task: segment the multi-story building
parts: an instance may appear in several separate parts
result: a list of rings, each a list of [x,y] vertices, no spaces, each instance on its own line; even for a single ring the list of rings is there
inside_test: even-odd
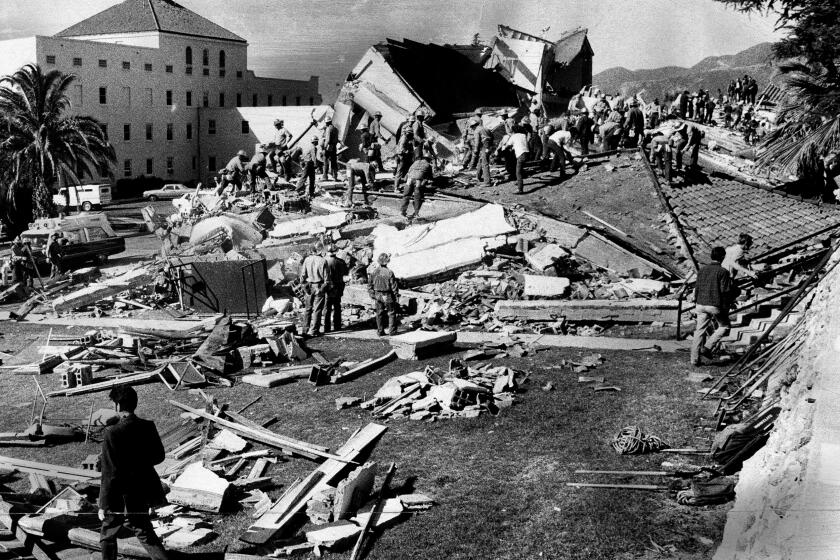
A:
[[[245,39],[170,0],[125,0],[52,36],[37,36],[0,42],[0,73],[8,75],[27,63],[37,63],[46,71],[57,69],[78,77],[71,87],[72,112],[93,116],[102,123],[117,154],[117,168],[112,170],[116,179],[143,175],[173,180],[205,179],[209,163],[201,149],[201,140],[209,134],[216,136],[234,131],[201,130],[201,124],[209,122],[198,115],[204,109],[250,107],[312,106],[321,104],[317,76],[305,81],[257,77],[247,66],[247,43]]]

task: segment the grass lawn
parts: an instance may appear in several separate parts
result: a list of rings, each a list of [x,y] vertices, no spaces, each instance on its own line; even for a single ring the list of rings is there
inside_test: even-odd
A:
[[[672,455],[619,456],[610,448],[610,439],[624,426],[634,424],[677,447],[706,447],[710,437],[712,406],[698,400],[697,385],[687,381],[688,358],[680,354],[602,352],[606,362],[592,373],[623,389],[620,393],[593,392],[590,384],[578,384],[572,369],[551,367],[589,352],[571,349],[550,349],[522,358],[497,361],[531,373],[514,406],[499,415],[431,422],[393,421],[374,453],[383,474],[385,465],[394,460],[399,467],[392,486],[401,492],[416,491],[434,496],[438,505],[380,534],[367,558],[388,559],[444,558],[449,559],[611,559],[650,558],[651,540],[661,546],[675,545],[678,557],[707,558],[722,532],[727,506],[695,508],[679,505],[666,493],[600,489],[576,489],[565,486],[565,481],[618,482],[668,484],[656,478],[600,478],[572,474],[575,469],[659,470],[660,461],[678,458]],[[371,421],[369,413],[358,409],[335,411],[334,399],[343,396],[370,397],[388,377],[423,368],[427,363],[446,368],[450,355],[419,362],[396,361],[351,383],[316,389],[305,381],[268,390],[241,384],[229,389],[213,388],[208,391],[235,409],[262,395],[261,401],[246,411],[256,421],[277,415],[276,432],[336,449],[358,427]],[[28,424],[34,385],[29,377],[0,374],[1,431],[22,431]],[[161,432],[178,421],[178,412],[165,401],[172,398],[199,406],[199,397],[182,392],[173,395],[161,383],[139,387],[139,416],[155,419]],[[99,452],[97,443],[71,443],[47,449],[6,448],[1,454],[77,467],[87,454]],[[250,512],[240,510],[214,520],[220,537],[195,552],[244,549],[237,537],[250,522]],[[383,342],[316,340],[310,346],[331,357],[359,360],[383,354],[388,347]],[[48,419],[86,418],[91,404],[96,408],[108,406],[105,394],[50,400]],[[275,465],[271,473],[284,487],[316,466],[302,458]],[[35,335],[30,328],[1,324],[0,350],[15,349]],[[58,375],[41,376],[45,390],[59,387]],[[555,390],[540,389],[550,380]],[[28,486],[23,479],[14,485],[18,489]],[[347,554],[330,554],[332,558],[347,558]],[[283,487],[271,491],[276,497]]]

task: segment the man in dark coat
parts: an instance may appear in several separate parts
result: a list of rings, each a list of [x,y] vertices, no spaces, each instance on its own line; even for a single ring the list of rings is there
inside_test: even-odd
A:
[[[138,418],[134,413],[137,403],[137,394],[131,387],[123,386],[111,390],[109,397],[115,404],[120,416],[118,422],[105,430],[101,454],[101,484],[99,498],[99,517],[102,522],[100,540],[103,560],[117,560],[117,536],[123,526],[131,529],[153,560],[167,560],[168,556],[152,526],[149,512],[149,508],[165,504],[165,494],[154,466],[164,461],[165,451],[153,421]]]
[[[399,296],[398,284],[395,275],[387,266],[390,260],[390,255],[383,253],[377,258],[379,266],[369,276],[369,293],[375,304],[377,332],[380,337],[386,334],[386,325],[388,328],[387,335],[395,335],[397,331],[397,304]]]

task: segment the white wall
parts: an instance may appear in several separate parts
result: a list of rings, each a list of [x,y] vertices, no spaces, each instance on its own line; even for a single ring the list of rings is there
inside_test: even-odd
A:
[[[27,37],[25,38],[0,41],[0,69],[0,76],[4,76],[12,74],[24,65],[37,62],[36,45],[36,37]]]

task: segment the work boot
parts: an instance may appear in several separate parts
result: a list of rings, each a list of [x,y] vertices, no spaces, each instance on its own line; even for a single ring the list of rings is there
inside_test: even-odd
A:
[[[382,337],[386,336],[385,335],[385,332],[380,330],[381,331],[377,331],[377,336]]]

